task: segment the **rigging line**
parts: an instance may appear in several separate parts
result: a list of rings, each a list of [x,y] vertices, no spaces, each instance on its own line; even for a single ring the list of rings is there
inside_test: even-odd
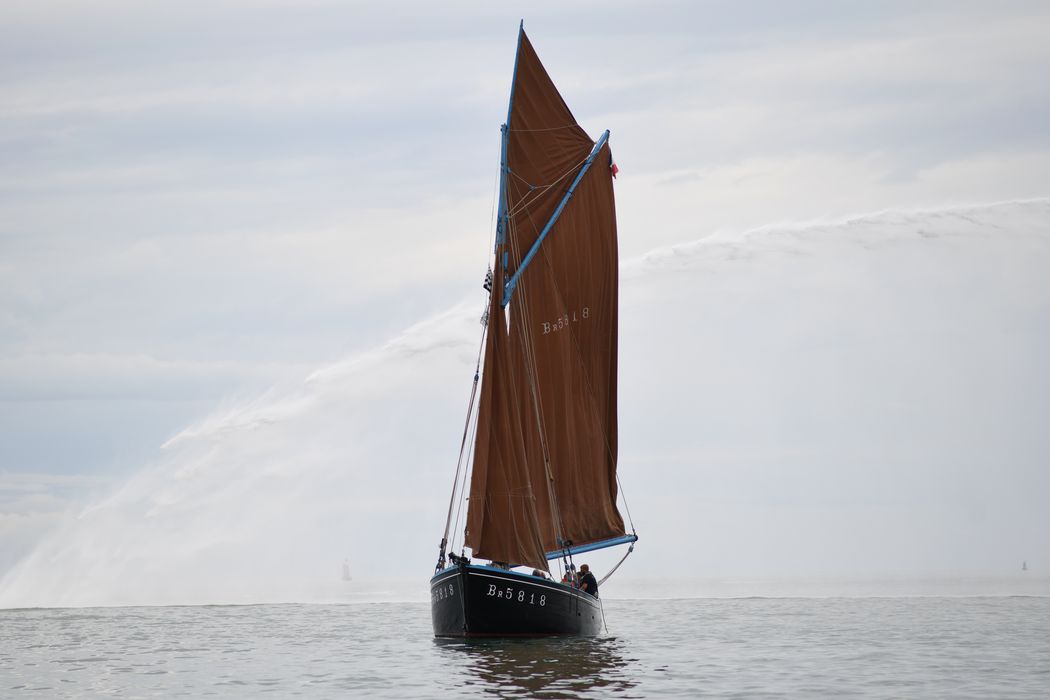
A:
[[[463,474],[462,481],[460,485],[460,497],[458,501],[455,524],[451,533],[453,542],[459,530],[459,523],[463,505],[467,499],[465,497],[468,478],[468,474],[471,470],[469,466],[463,470]],[[480,408],[480,403],[471,426],[471,435],[468,443],[467,464],[472,466],[472,458],[474,453],[476,433]],[[465,544],[465,530],[462,537]],[[450,551],[454,551],[454,547],[450,546]],[[464,531],[466,527],[466,523],[464,523]]]
[[[509,174],[526,185],[529,189],[520,199],[515,205],[513,209],[508,208],[508,215],[513,216],[532,202],[538,198],[557,182],[546,185],[533,185],[516,173],[508,170]]]
[[[588,393],[591,399],[590,404],[603,438],[607,454],[613,461],[618,461],[613,453],[605,424],[599,411],[596,392],[590,375],[582,358],[582,350],[579,345],[579,340],[576,334],[570,330],[570,337],[573,341],[581,370],[587,385]],[[623,500],[632,532],[636,532],[623,485],[617,468],[615,475],[619,495]]]
[[[531,199],[536,199],[552,185],[533,185],[516,173],[508,169],[509,174],[526,185],[529,189],[516,204],[514,208],[508,211],[508,215],[512,216],[525,207],[527,202]]]
[[[532,190],[550,188],[566,178],[567,176],[580,167],[586,162],[587,158],[586,157],[581,161],[573,166],[553,181],[547,184],[535,185],[524,178],[515,171],[508,170],[509,173],[526,185]]]
[[[502,145],[502,134],[500,140],[500,148],[498,149],[497,166],[494,179],[492,201],[491,205],[488,244],[486,251],[486,255],[487,261],[491,259],[493,248],[493,241],[496,224],[496,205],[499,193],[499,181],[501,173]]]
[[[593,147],[584,165],[576,175],[572,182],[564,192],[543,228],[533,242],[528,252],[522,260],[517,270],[512,276],[508,284],[504,285],[504,295],[501,303],[505,306],[509,303],[518,282],[527,267],[538,251],[557,222],[562,213],[569,204],[577,187],[590,168],[595,158],[607,142],[610,132],[606,129],[597,143]]]
[[[501,133],[498,145],[492,199],[490,209],[490,220],[488,242],[488,246],[486,250],[486,260],[489,265],[489,269],[493,271],[493,242],[497,215],[496,206],[500,195],[499,184],[502,171],[502,145],[503,137]],[[463,472],[462,481],[459,485],[459,496],[455,524],[452,531],[453,539],[458,531],[463,504],[466,500],[465,492],[468,474],[472,469],[469,465]],[[493,293],[490,289],[489,298],[483,312],[486,322],[483,328],[476,366],[476,377],[479,373],[481,358],[485,345],[490,320],[489,315]],[[467,420],[471,427],[471,431],[467,456],[467,464],[472,465],[478,419],[480,415],[480,402],[472,422],[469,408]],[[453,489],[453,499],[455,499],[457,486],[456,482],[460,480],[458,467]]]
[[[551,187],[558,183],[561,180],[565,178],[570,174],[577,168],[583,165],[587,160],[589,156],[589,152],[579,164],[571,168],[557,180],[550,184],[542,187]],[[541,170],[526,152],[523,157],[524,157],[524,162],[530,166],[535,171]],[[515,213],[523,207],[518,206],[511,214]],[[532,185],[526,181],[522,180],[531,187]],[[544,164],[545,164],[550,161],[545,161]],[[511,172],[509,168],[508,166],[508,172]],[[519,201],[519,205],[522,203]],[[508,209],[510,208],[508,205]]]
[[[475,375],[475,380],[471,392],[458,462],[453,484],[453,488],[443,538],[443,542],[447,542],[452,519],[452,514],[456,501],[456,494],[461,471],[463,470],[463,460],[467,437],[469,432],[471,416],[473,412],[477,386],[477,375]]]
[[[467,444],[466,466],[463,470],[463,476],[459,488],[459,496],[457,503],[455,524],[451,532],[451,541],[454,541],[459,528],[459,522],[465,497],[468,474],[471,470],[472,458],[474,453],[475,439],[478,421],[480,414],[480,400],[477,405],[472,417],[468,411],[467,421],[470,426],[470,435]],[[481,342],[476,362],[475,385],[474,389],[476,390],[482,354],[484,349],[488,331],[488,323],[483,328]],[[491,305],[491,295],[486,309],[485,314]],[[456,485],[454,484],[453,494],[455,498]],[[455,479],[459,480],[458,472]],[[454,551],[454,548],[450,547],[450,551]]]
[[[535,189],[539,187],[543,187],[543,185],[534,185],[526,180],[522,177],[515,171],[512,171],[508,169],[508,173],[525,184],[531,189]]]
[[[572,123],[567,125],[555,127],[531,129],[508,129],[509,131],[522,132],[543,132],[567,129],[580,126],[576,123]]]
[[[591,399],[590,404],[603,438],[607,454],[613,461],[618,461],[613,453],[607,430],[597,404],[597,397],[591,377],[582,358],[582,350],[579,344],[579,338],[570,326],[570,337],[573,341],[579,361],[580,368],[587,385],[588,394]],[[619,495],[623,500],[632,532],[636,534],[636,531],[618,469],[616,469],[615,476]],[[555,282],[555,287],[561,297],[560,291]],[[550,266],[550,261],[545,257],[546,262]]]
[[[531,342],[527,331],[523,331],[520,337],[525,358],[526,369],[541,449],[543,464],[543,476],[548,496],[549,509],[557,543],[562,542],[564,535],[564,529],[561,519],[561,512],[554,486],[554,477],[551,468],[551,460],[550,447],[547,438],[544,418],[536,378],[536,368],[535,355],[527,348]],[[527,312],[523,309],[522,314],[527,319]],[[524,300],[518,304],[524,307]]]
[[[536,188],[523,195],[512,210],[509,209],[508,216],[514,216],[531,206],[537,199],[549,189],[549,187]]]
[[[539,432],[543,460],[545,480],[547,487],[551,510],[556,529],[556,537],[560,540],[565,532],[561,524],[560,511],[556,494],[553,487],[554,478],[551,469],[551,454],[539,392],[537,377],[538,371],[531,333],[529,330],[524,330],[521,336],[526,362],[531,394]],[[525,300],[520,301],[522,317],[527,321],[529,317]],[[529,325],[525,322],[523,326]]]
[[[443,538],[443,541],[447,541],[452,518],[452,513],[455,503],[457,486],[463,465],[463,458],[472,415],[473,414],[480,373],[480,361],[487,331],[487,325],[482,331],[474,379],[468,404],[468,408],[454,482]]]
[[[636,531],[630,511],[625,492],[618,472],[617,473],[616,478],[620,496],[623,500],[629,523],[631,527],[632,533],[636,535]]]
[[[576,354],[579,361],[579,366],[587,384],[588,393],[591,399],[591,406],[603,438],[608,456],[615,461],[616,457],[612,451],[608,434],[597,405],[597,395],[587,365],[583,362],[582,351],[577,333],[570,327],[568,329],[576,350]],[[632,531],[636,532],[618,470],[615,474],[619,494],[623,499]],[[553,287],[564,307],[564,297],[556,279],[552,274]],[[544,260],[549,269],[553,269],[549,251],[541,248]]]
[[[546,185],[541,185],[533,186],[515,173],[510,173],[530,187],[530,192],[526,193],[516,204],[515,208],[508,212],[509,217],[515,215],[524,209],[540,196],[540,195],[566,179],[573,173],[585,164],[589,156],[589,152],[580,162],[573,166],[552,182]],[[527,201],[530,195],[533,195],[531,201]]]
[[[550,453],[543,414],[535,378],[536,366],[530,332],[527,293],[519,302],[519,312],[522,319],[519,325],[522,330],[519,335],[533,402],[542,454],[544,470],[544,481],[547,487],[549,507],[557,541],[561,541],[565,532],[561,520],[561,513],[553,483],[553,474],[550,468]],[[511,240],[515,255],[518,256],[516,235]],[[515,230],[517,224],[512,224]]]
[[[469,425],[470,431],[470,441],[467,453],[467,464],[471,465],[478,420],[480,413],[480,404],[477,412],[472,415],[480,370],[481,357],[484,350],[488,329],[488,317],[492,302],[492,291],[490,290],[489,298],[482,316],[487,320],[482,331],[476,366],[474,385],[472,389],[464,433],[464,440],[468,439],[466,433]],[[458,530],[465,496],[466,484],[470,466],[462,470],[464,443],[461,443],[460,458],[455,477],[444,539],[448,539],[449,525],[452,515],[453,504],[457,502],[456,495],[458,487],[459,496],[454,527],[452,531],[453,541]],[[491,270],[494,231],[496,226],[496,205],[499,195],[499,184],[502,171],[502,145],[503,137],[501,133],[497,159],[496,174],[494,178],[490,217],[488,244],[486,255]],[[460,483],[460,472],[461,468],[463,476]]]
[[[544,472],[552,518],[552,523],[555,527],[556,544],[560,545],[564,535],[564,528],[561,519],[561,511],[554,485],[554,477],[551,468],[551,457],[546,432],[545,420],[542,409],[536,377],[538,370],[535,358],[534,343],[532,339],[531,328],[527,322],[523,322],[521,326],[523,330],[521,340],[523,347],[537,421],[544,461]],[[527,321],[530,317],[528,307],[528,294],[525,293],[519,303],[523,320]],[[527,213],[534,230],[539,230],[532,219],[531,214]]]
[[[530,371],[535,365],[534,344],[531,340],[531,327],[525,322],[521,324],[522,330],[522,340],[523,354],[527,361],[530,372],[529,376],[533,391],[535,392],[534,373]],[[546,445],[546,432],[541,410],[537,410],[538,419],[540,430],[541,446],[544,451],[545,460],[549,462],[549,451]],[[526,292],[520,305],[520,313],[523,319],[529,319],[528,296]],[[538,231],[530,214],[529,218],[534,231]],[[516,254],[521,252],[515,249]]]
[[[603,578],[598,581],[598,586],[599,590],[624,562],[627,558],[634,550],[634,543],[632,543],[625,554],[621,559]]]
[[[525,475],[526,487],[531,498],[532,517],[537,529],[537,535],[539,528],[539,518],[536,507],[535,491],[532,484],[531,475],[526,465]],[[509,217],[505,221],[507,228],[505,232],[505,244],[516,257],[518,252],[514,233],[515,225]],[[513,380],[507,383],[513,406],[523,406],[524,404],[518,390],[517,382]],[[520,441],[524,453],[525,434],[519,430],[517,437]],[[508,319],[508,333],[509,331],[509,315],[513,309],[499,309]],[[499,320],[500,327],[496,332],[504,332],[503,321]],[[497,286],[494,285],[492,293],[497,294]],[[543,542],[539,541],[540,547],[543,550]]]

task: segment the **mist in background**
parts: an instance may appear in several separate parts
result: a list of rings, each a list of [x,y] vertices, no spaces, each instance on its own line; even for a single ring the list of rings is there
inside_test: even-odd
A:
[[[0,603],[302,599],[351,557],[356,578],[421,576],[435,556],[471,377],[492,221],[499,148],[519,14],[494,7],[402,3],[396,13],[332,1],[261,3],[8,2],[0,10],[0,556]],[[871,8],[824,3],[584,3],[530,5],[525,27],[576,117],[593,134],[612,129],[623,273],[621,335],[621,463],[627,495],[643,541],[627,568],[657,576],[993,575],[1037,563],[1047,546],[1047,392],[1046,184],[1050,179],[1048,11],[1044,3],[883,3]]]
[[[1050,199],[980,208],[874,215],[832,225],[765,229],[664,249],[624,264],[621,295],[620,476],[642,540],[627,569],[637,577],[756,577],[1017,576],[1025,558],[1036,576],[1050,545],[1048,490],[1050,379],[1042,367],[1050,347]],[[158,462],[136,474],[114,494],[72,516],[0,584],[0,606],[331,599],[343,556],[349,557],[358,579],[425,578],[436,556],[478,344],[485,293],[479,288],[474,298],[409,329],[377,350],[358,355],[243,404],[219,410],[168,441]],[[607,565],[609,552],[586,557]]]

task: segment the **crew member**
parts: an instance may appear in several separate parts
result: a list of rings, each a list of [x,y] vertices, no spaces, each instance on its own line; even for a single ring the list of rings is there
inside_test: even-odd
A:
[[[593,574],[591,573],[587,564],[580,565],[580,589],[596,597],[598,596],[598,584]]]

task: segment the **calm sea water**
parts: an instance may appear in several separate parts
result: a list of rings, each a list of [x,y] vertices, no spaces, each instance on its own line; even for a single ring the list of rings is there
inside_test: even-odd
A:
[[[528,697],[551,698],[727,697],[1050,698],[1050,598],[1040,597],[612,600],[605,602],[608,635],[592,639],[442,641],[432,638],[427,603],[396,603],[13,610],[0,611],[0,697],[260,697]]]

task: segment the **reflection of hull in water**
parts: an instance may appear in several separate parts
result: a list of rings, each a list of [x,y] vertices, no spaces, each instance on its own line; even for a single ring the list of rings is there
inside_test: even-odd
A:
[[[637,683],[629,672],[629,666],[622,653],[622,645],[614,638],[561,636],[520,639],[469,638],[465,639],[436,638],[435,643],[444,660],[450,665],[462,666],[472,679],[472,685],[486,695],[491,694],[503,697],[530,697],[575,698],[599,691],[602,696],[610,697],[629,692]]]
[[[432,616],[434,635],[441,637],[492,636],[590,635],[598,634],[602,623],[601,603],[598,599],[571,587],[525,574],[490,567],[461,564],[441,571],[431,579]]]

